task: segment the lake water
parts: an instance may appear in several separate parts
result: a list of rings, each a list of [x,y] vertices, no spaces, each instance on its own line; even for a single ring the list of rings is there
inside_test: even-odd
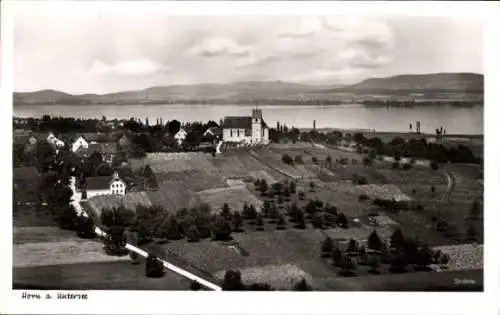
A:
[[[259,106],[263,111],[263,116],[268,125],[274,127],[278,121],[287,125],[302,128],[311,128],[315,119],[317,128],[364,129],[373,129],[377,131],[394,132],[402,132],[407,131],[411,121],[414,129],[416,120],[421,122],[421,131],[427,133],[434,133],[435,129],[441,126],[446,129],[447,134],[469,134],[474,135],[483,134],[483,106],[477,106],[470,108],[455,108],[446,106],[436,107],[394,108],[369,108],[359,105],[327,106]],[[100,118],[104,116],[108,119],[127,119],[133,117],[143,120],[147,117],[153,125],[159,117],[164,121],[176,119],[182,122],[193,121],[204,121],[213,120],[217,122],[225,116],[241,116],[250,115],[254,106],[232,105],[84,105],[80,106],[48,105],[23,105],[14,107],[14,117],[40,117],[44,115],[83,118]]]

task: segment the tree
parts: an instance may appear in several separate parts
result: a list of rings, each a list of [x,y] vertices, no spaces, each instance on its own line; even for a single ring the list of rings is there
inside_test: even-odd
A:
[[[219,216],[214,219],[212,230],[213,234],[213,239],[216,240],[227,241],[232,239],[231,235],[232,229],[231,224],[221,216]]]
[[[259,179],[258,179],[254,182],[254,186],[257,191],[260,191],[261,187],[260,189],[261,184],[261,180]]]
[[[379,274],[380,272],[379,268],[381,263],[381,259],[380,254],[373,253],[368,255],[368,263],[370,267],[369,272],[373,274]]]
[[[318,164],[318,160],[317,157],[313,156],[312,158],[312,162],[315,164]]]
[[[479,203],[476,198],[472,204],[469,211],[469,219],[473,220],[475,221],[480,219],[481,213],[481,208]]]
[[[188,242],[199,242],[200,240],[200,234],[196,226],[194,225],[190,225],[186,232],[186,234]]]
[[[265,196],[269,188],[267,183],[263,178],[260,183],[260,187],[261,195],[264,196]]]
[[[302,191],[300,191],[299,194],[299,200],[304,200],[305,198],[305,193]]]
[[[469,224],[466,231],[467,237],[469,241],[476,241],[477,233],[477,232],[473,225]]]
[[[335,246],[332,251],[332,264],[335,266],[340,267],[342,264],[343,255],[341,251],[338,247]]]
[[[282,161],[287,164],[292,165],[294,164],[294,161],[292,157],[287,154],[283,154],[285,155],[282,155]]]
[[[84,217],[81,214],[79,222],[80,220],[80,222],[77,229],[77,235],[82,238],[91,239],[92,239],[96,236],[95,233],[95,226],[93,221],[91,217]]]
[[[177,220],[176,218],[170,217],[166,222],[166,238],[169,240],[178,240],[182,239],[183,235],[182,227],[181,226]]]
[[[403,236],[402,231],[400,228],[397,228],[393,233],[391,236],[390,243],[391,248],[396,249],[402,249],[405,241]]]
[[[433,255],[431,249],[425,244],[420,248],[418,250],[417,255],[415,260],[415,264],[417,268],[421,270],[428,269],[432,262]]]
[[[264,222],[262,216],[263,215],[258,214],[256,218],[256,228],[259,232],[260,231],[264,230],[263,225],[264,227]]]
[[[450,256],[447,254],[442,254],[439,261],[439,264],[443,266],[448,265],[448,264],[450,260]]]
[[[383,249],[382,248],[383,244],[378,235],[376,231],[377,230],[373,230],[369,236],[368,238],[367,245],[368,249],[379,252]]]
[[[340,266],[342,270],[341,271],[339,274],[343,276],[351,276],[355,274],[356,266],[352,259],[351,258],[347,256],[343,256],[341,266]]]
[[[339,213],[337,219],[337,225],[341,227],[342,228],[347,229],[348,227],[348,222],[347,218],[344,213]]]
[[[299,229],[304,229],[306,228],[306,224],[303,212],[300,210],[298,210],[296,214],[294,219],[296,223],[295,227]]]
[[[295,194],[296,192],[296,183],[293,181],[291,181],[290,184],[290,192],[291,194]]]
[[[151,227],[146,224],[148,223],[143,221],[139,223],[139,225],[137,233],[138,239],[138,244],[136,245],[141,245],[149,243],[153,241],[153,237]]]
[[[311,181],[309,185],[311,193],[312,192],[314,192],[315,186],[314,182]]]
[[[317,211],[317,209],[315,204],[311,199],[308,204],[306,206],[306,212],[311,215],[315,214]]]
[[[153,254],[149,254],[146,260],[146,275],[147,277],[158,278],[163,277],[165,273],[164,271],[163,264],[157,257],[157,256]]]
[[[295,163],[300,164],[304,164],[304,163],[303,159],[301,155],[297,155],[295,158]]]
[[[296,291],[313,291],[313,289],[307,282],[303,277],[301,280],[294,285],[293,290]]]
[[[269,217],[274,220],[275,219],[277,219],[280,213],[279,212],[275,204],[271,202],[269,212]]]
[[[173,136],[174,135],[179,131],[181,126],[180,122],[176,120],[172,120],[167,123],[167,130],[169,134]]]
[[[241,272],[239,271],[227,270],[225,274],[222,286],[222,290],[229,291],[239,291],[244,290],[244,284],[242,283]]]
[[[393,254],[391,259],[390,262],[390,270],[393,272],[399,273],[406,272],[406,270],[408,263],[406,258],[403,252],[399,250]]]
[[[229,207],[227,203],[224,203],[222,207],[221,214],[222,217],[227,220],[230,220],[232,215]]]
[[[331,257],[333,250],[333,243],[332,239],[328,236],[327,235],[323,241],[322,240],[321,247],[321,257]]]
[[[394,159],[397,163],[398,162],[401,160],[401,154],[397,149],[394,153]]]
[[[357,254],[358,250],[358,242],[356,240],[352,239],[350,239],[348,243],[347,249],[347,253],[352,255]]]
[[[121,255],[127,252],[124,247],[126,246],[127,241],[127,237],[125,233],[125,228],[122,226],[114,226],[109,228],[108,227],[107,236],[104,241],[106,253],[110,255]]]
[[[277,224],[277,228],[278,230],[282,230],[286,228],[286,222],[285,218],[283,214],[280,214],[278,217]]]
[[[242,230],[243,220],[241,215],[240,212],[236,211],[233,215],[232,219],[233,231],[236,232],[241,232]]]
[[[283,195],[285,199],[285,200],[289,201],[290,199],[291,194],[290,190],[288,186],[285,186],[283,193]]]
[[[202,288],[200,283],[195,280],[193,280],[190,286],[190,290],[197,291],[201,290],[201,288]]]
[[[331,169],[332,165],[332,158],[329,154],[326,158],[326,163],[328,168],[329,166]]]

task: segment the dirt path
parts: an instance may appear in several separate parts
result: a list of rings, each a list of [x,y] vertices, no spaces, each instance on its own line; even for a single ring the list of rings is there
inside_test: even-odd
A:
[[[454,174],[448,171],[444,171],[444,173],[447,179],[447,187],[446,191],[443,196],[443,201],[448,202],[450,201],[450,196],[452,192],[455,187],[456,182]]]

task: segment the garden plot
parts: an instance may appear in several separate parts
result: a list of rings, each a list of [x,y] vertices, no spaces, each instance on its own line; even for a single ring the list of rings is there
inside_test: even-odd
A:
[[[123,257],[111,256],[105,254],[102,243],[92,241],[82,242],[67,241],[65,242],[45,242],[21,244],[13,245],[13,267],[19,267],[42,266],[64,264],[70,264],[88,262],[99,262],[129,260],[127,256]]]
[[[152,205],[151,201],[146,193],[147,192],[137,192],[123,195],[105,195],[95,196],[87,200],[87,204],[94,210],[97,216],[100,216],[101,211],[106,208],[117,208],[122,205],[126,208],[135,211],[135,208],[139,205],[148,206]]]
[[[165,173],[192,170],[202,170],[209,169],[213,167],[209,160],[212,158],[210,154],[195,152],[184,152],[180,153],[148,153],[144,159],[140,160],[139,159],[131,160],[131,166],[134,170],[148,164],[155,173]]]
[[[325,203],[329,203],[337,207],[339,212],[341,212],[348,216],[352,217],[356,217],[365,214],[364,205],[359,200],[359,194],[355,194],[355,186],[351,185],[353,190],[348,193],[344,190],[339,191],[328,189],[316,188],[314,192],[306,191],[306,199],[319,199]]]
[[[227,187],[227,185],[223,178],[214,174],[209,174],[202,170],[186,170],[188,171],[183,171],[164,173],[156,173],[155,176],[159,185],[167,183],[175,183],[190,190],[195,191],[199,191],[208,189],[217,188]]]
[[[197,194],[199,198],[200,202],[205,203],[210,205],[212,209],[216,210],[220,210],[225,203],[227,203],[230,209],[240,211],[243,209],[243,205],[246,203],[249,205],[253,205],[258,210],[260,209],[263,203],[248,190],[244,187],[231,187],[229,188],[212,189],[198,192]]]
[[[65,264],[50,266],[41,266],[18,268],[13,268],[13,275],[14,289],[23,289],[26,287],[39,287],[47,289],[60,290],[173,290],[188,290],[191,283],[191,281],[176,273],[167,271],[163,278],[151,278],[145,276],[145,268],[144,263],[133,265],[126,255],[125,257],[129,260],[117,261]]]
[[[314,280],[309,274],[295,265],[291,264],[285,264],[281,265],[269,265],[258,267],[250,267],[239,269],[241,273],[243,283],[266,283],[270,285],[275,289],[280,290],[288,290],[294,286],[298,282],[302,279],[306,280],[308,284],[314,286]],[[224,279],[225,269],[214,273],[215,278],[221,281]]]
[[[394,200],[398,202],[411,201],[411,198],[406,195],[407,194],[402,193],[400,189],[395,185],[388,184],[384,185],[378,185],[371,184],[367,185],[358,185],[358,189],[362,190],[369,198],[373,199]]]
[[[184,208],[189,208],[197,204],[198,204],[196,194],[191,190],[187,187],[179,184],[175,182],[161,184],[159,189],[155,191],[149,191],[145,192],[152,204],[157,205],[161,205],[167,212],[171,213],[175,213],[180,210]]]
[[[277,180],[267,172],[265,170],[261,170],[259,171],[253,171],[249,172],[250,175],[254,181],[256,180],[260,180],[264,179],[267,183],[269,185],[271,185],[277,182]]]
[[[483,255],[483,245],[473,244],[464,244],[460,245],[454,245],[434,247],[433,250],[440,250],[450,256],[450,261],[446,270],[462,270],[483,269],[484,260]]]
[[[28,227],[13,227],[13,244],[39,243],[67,241],[70,240],[74,242],[85,242],[86,240],[78,237],[74,231],[62,230],[61,228],[54,226],[32,226]]]
[[[342,239],[347,240],[354,239],[361,242],[366,241],[371,233],[375,230],[381,239],[389,239],[393,232],[391,228],[385,227],[386,228],[378,227],[376,228],[368,226],[363,226],[361,227],[352,227],[348,229],[337,228],[324,230],[325,233],[333,239]]]

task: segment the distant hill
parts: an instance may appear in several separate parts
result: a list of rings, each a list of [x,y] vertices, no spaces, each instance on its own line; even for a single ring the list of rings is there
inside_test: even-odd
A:
[[[356,84],[340,88],[343,92],[381,92],[402,91],[411,93],[426,92],[448,92],[471,93],[483,93],[483,89],[484,82],[483,75],[472,73],[439,73],[435,74],[400,75],[383,78],[370,78]]]
[[[134,91],[127,91],[100,95],[96,94],[73,95],[53,90],[47,90],[25,93],[14,93],[14,104],[84,104],[129,103],[173,102],[195,100],[222,100],[226,102],[243,102],[253,100],[271,100],[275,99],[288,100],[295,100],[303,98],[326,99],[337,98],[344,94],[355,95],[384,94],[393,95],[407,95],[413,93],[440,93],[483,94],[483,75],[471,73],[438,73],[436,74],[410,75],[401,75],[383,78],[371,78],[364,80],[359,83],[345,86],[336,84],[311,85],[278,81],[247,81],[228,84],[205,84],[161,86]]]

